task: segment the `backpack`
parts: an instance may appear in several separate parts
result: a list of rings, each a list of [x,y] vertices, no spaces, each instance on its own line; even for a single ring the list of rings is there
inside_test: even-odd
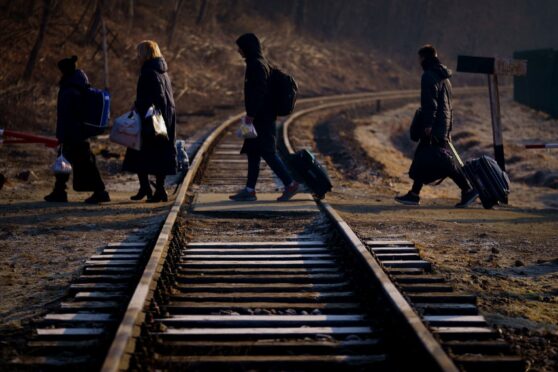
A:
[[[273,98],[276,105],[277,116],[286,116],[291,114],[294,110],[297,98],[298,86],[294,78],[275,67],[271,67],[270,82]]]
[[[82,131],[85,138],[100,135],[108,128],[110,113],[110,93],[106,90],[89,87],[81,91],[83,101],[82,122]]]

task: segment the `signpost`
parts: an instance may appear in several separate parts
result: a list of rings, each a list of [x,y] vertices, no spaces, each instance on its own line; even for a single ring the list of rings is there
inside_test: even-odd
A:
[[[502,170],[505,171],[505,162],[502,132],[498,83],[498,75],[504,75],[519,76],[527,74],[527,61],[501,58],[480,57],[468,56],[458,56],[457,72],[479,73],[486,74],[488,79],[488,83],[493,133],[493,139],[495,158]]]

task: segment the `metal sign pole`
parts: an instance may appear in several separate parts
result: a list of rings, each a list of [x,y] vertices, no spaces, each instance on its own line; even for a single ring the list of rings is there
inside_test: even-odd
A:
[[[495,159],[502,170],[505,171],[505,162],[503,141],[501,120],[500,103],[498,85],[498,79],[497,74],[492,74],[488,75],[488,82],[490,103],[492,123],[493,138],[493,142]]]

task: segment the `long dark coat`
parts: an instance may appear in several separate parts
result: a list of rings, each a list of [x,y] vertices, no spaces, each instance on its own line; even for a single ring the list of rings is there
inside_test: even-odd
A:
[[[254,118],[254,125],[258,134],[257,138],[245,140],[242,148],[241,153],[254,153],[276,152],[276,139],[277,131],[276,127],[277,111],[272,96],[269,82],[271,73],[270,66],[263,56],[260,43],[255,34],[246,34],[237,39],[237,44],[244,53],[246,61],[246,67],[244,89],[245,103],[245,107],[247,115]]]
[[[424,71],[421,80],[421,104],[423,128],[432,128],[432,132],[433,140],[440,143],[445,141],[449,136],[451,131],[452,121],[451,114],[452,116],[452,87],[450,82],[451,72],[446,66],[442,65],[437,58],[430,58],[423,62]]]
[[[83,98],[83,91],[89,87],[89,81],[84,71],[80,70],[76,70],[72,74],[63,76],[60,81],[57,104],[57,115],[56,136],[61,145],[60,149],[65,158],[70,162],[73,168],[73,186],[75,191],[98,191],[104,189],[104,185],[99,172],[97,168],[94,154],[90,151],[90,145],[82,129],[83,121],[81,113],[84,105]]]
[[[57,115],[56,136],[60,143],[69,142],[75,142],[82,141],[86,139],[82,132],[82,120],[81,113],[83,106],[82,92],[89,87],[89,81],[84,71],[80,70],[76,70],[72,75],[65,75],[60,79],[57,106]]]
[[[414,180],[427,184],[446,177],[459,171],[459,167],[456,162],[447,145],[452,129],[452,90],[450,81],[451,73],[436,57],[423,61],[424,72],[421,79],[421,119],[423,128],[432,128],[430,137],[423,136],[420,141],[415,153],[413,161],[409,171],[409,176]]]
[[[176,150],[175,145],[176,115],[171,82],[167,72],[168,68],[164,58],[155,58],[144,63],[141,70],[137,86],[137,93],[135,105],[135,109],[143,120],[143,126],[147,125],[145,116],[150,106],[154,105],[162,114],[167,128],[169,139],[152,138],[142,131],[142,146],[140,151],[128,149],[123,164],[123,170],[135,173],[144,173],[158,175],[171,175],[176,174]]]

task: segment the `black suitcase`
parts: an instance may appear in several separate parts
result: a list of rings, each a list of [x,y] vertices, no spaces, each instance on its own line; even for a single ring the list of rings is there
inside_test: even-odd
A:
[[[290,157],[290,164],[300,178],[312,191],[315,196],[320,199],[324,198],[326,193],[332,189],[332,183],[324,167],[320,164],[312,153],[308,150],[304,149],[297,152]]]
[[[510,182],[506,172],[502,171],[496,161],[489,157],[484,155],[477,159],[467,161],[464,165],[458,154],[454,147],[450,141],[450,146],[456,158],[462,167],[462,170],[474,189],[479,193],[479,197],[484,208],[489,209],[498,204],[507,204],[510,191]]]

